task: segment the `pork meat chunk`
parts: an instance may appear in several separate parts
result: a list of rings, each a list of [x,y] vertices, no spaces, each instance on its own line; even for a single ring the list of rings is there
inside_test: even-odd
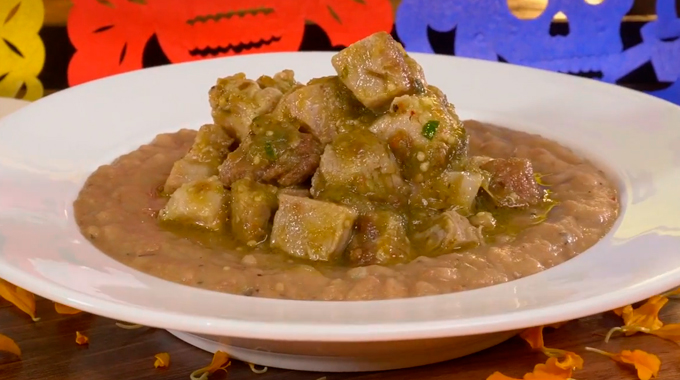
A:
[[[231,225],[233,236],[238,240],[250,246],[254,246],[265,241],[270,234],[272,217],[278,204],[277,193],[277,188],[271,185],[261,184],[248,179],[242,179],[233,183],[231,189]]]
[[[374,114],[365,108],[340,81],[336,76],[313,79],[308,84],[297,89],[283,98],[279,107],[281,111],[300,122],[302,130],[310,133],[324,144],[330,143],[337,134],[354,126],[370,124],[375,118]]]
[[[258,132],[247,137],[235,151],[229,154],[219,169],[220,178],[228,188],[236,180],[245,178],[286,187],[300,184],[309,179],[317,169],[323,149],[322,144],[312,135],[298,131],[297,126],[272,122],[263,122],[254,128]]]
[[[218,167],[223,161],[229,152],[234,140],[221,126],[214,124],[208,124],[202,126],[199,130],[192,146],[188,153],[181,159],[176,161],[166,182],[163,191],[167,194],[171,194],[181,186],[186,183],[198,180],[206,179],[218,173]]]
[[[433,177],[422,183],[417,183],[413,184],[412,191],[410,198],[410,203],[418,207],[426,207],[438,210],[445,210],[451,208],[456,208],[461,214],[468,215],[474,211],[475,200],[484,180],[484,175],[472,170],[466,171],[454,171],[446,170],[436,177]]]
[[[284,94],[288,93],[301,86],[303,86],[295,80],[293,71],[287,69],[275,74],[272,78],[271,76],[263,75],[257,79],[257,83],[262,89],[269,88],[276,88]]]
[[[224,126],[237,140],[242,141],[248,136],[253,118],[273,111],[283,95],[282,91],[276,86],[262,88],[257,82],[246,78],[245,73],[239,73],[232,76],[218,79],[216,85],[209,90],[209,99],[212,110],[212,116],[215,123]]]
[[[342,82],[353,92],[357,99],[367,107],[377,112],[384,111],[395,97],[410,94],[416,94],[424,91],[426,84],[422,69],[415,61],[408,56],[402,46],[397,42],[386,32],[378,32],[351,45],[333,56],[332,63]]]
[[[356,232],[348,248],[350,264],[358,266],[371,265],[386,265],[405,261],[410,255],[410,242],[406,234],[405,219],[396,212],[389,210],[379,210],[361,215],[356,220]]]
[[[423,255],[436,255],[450,252],[460,249],[473,247],[482,243],[482,237],[480,231],[476,228],[463,216],[454,210],[449,210],[442,213],[425,223],[418,232],[413,234],[413,243]]]
[[[209,178],[198,180],[183,184],[182,186],[173,193],[165,207],[159,211],[159,220],[162,222],[180,225],[199,227],[215,231],[221,229],[226,219],[226,215],[225,206],[228,200],[227,193],[217,176],[213,176]]]
[[[387,141],[392,151],[403,167],[404,177],[415,182],[423,182],[428,176],[436,176],[446,169],[459,170],[464,162],[467,155],[468,137],[465,130],[452,105],[432,92],[424,95],[409,95],[395,98],[389,112],[378,119],[369,129],[383,140]]]
[[[279,198],[279,208],[274,218],[271,240],[271,246],[284,252],[293,257],[315,261],[333,261],[339,258],[346,247],[351,237],[354,222],[357,216],[353,210],[347,207],[328,202],[281,194]]]
[[[489,173],[488,183],[484,188],[497,205],[501,207],[525,207],[538,204],[542,201],[543,193],[535,179],[533,167],[530,161],[526,159],[513,157],[505,159],[493,159],[481,165],[480,169]]]
[[[324,199],[346,204],[348,199],[357,196],[364,197],[372,202],[379,202],[397,205],[403,204],[406,200],[409,189],[401,176],[400,169],[395,158],[390,151],[386,143],[367,130],[357,130],[353,132],[340,134],[331,144],[327,145],[321,158],[319,167],[312,180],[311,194],[316,198]]]

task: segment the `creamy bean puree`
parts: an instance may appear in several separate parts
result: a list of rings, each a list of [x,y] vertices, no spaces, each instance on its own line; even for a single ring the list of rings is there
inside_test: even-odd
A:
[[[84,236],[103,252],[125,264],[149,274],[186,285],[248,296],[311,300],[371,300],[441,294],[497,284],[533,274],[564,262],[592,246],[608,232],[619,213],[617,190],[603,172],[568,149],[545,138],[471,120],[462,123],[444,94],[426,81],[420,66],[387,33],[377,33],[344,49],[331,59],[337,75],[298,84],[290,70],[252,80],[241,73],[219,79],[209,91],[213,122],[197,129],[159,135],[150,143],[97,169],[88,179],[74,204],[76,219]]]

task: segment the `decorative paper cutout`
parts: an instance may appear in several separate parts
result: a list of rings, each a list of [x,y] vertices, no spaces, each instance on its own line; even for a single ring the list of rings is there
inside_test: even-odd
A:
[[[22,87],[25,86],[25,93],[21,99],[28,100],[34,100],[40,98],[43,94],[43,85],[37,78],[42,69],[45,59],[45,49],[42,41],[38,33],[42,25],[44,17],[44,9],[42,0],[0,0],[0,97],[17,97]]]
[[[367,35],[380,30],[390,31],[393,22],[392,7],[389,0],[251,0],[247,1],[225,0],[74,0],[67,24],[70,39],[77,50],[70,63],[68,71],[69,84],[74,85],[110,75],[142,68],[143,50],[148,41],[155,32],[162,49],[170,61],[174,63],[239,54],[298,50],[303,37],[305,20],[311,20],[323,28],[334,45],[347,45]]]
[[[473,1],[443,0],[435,3],[424,0],[404,0],[397,11],[396,30],[408,51],[433,53],[427,34],[428,26],[437,31],[443,32],[455,29],[455,55],[495,61],[500,59],[516,64],[566,73],[601,72],[603,81],[615,82],[647,62],[652,62],[660,81],[674,82],[680,75],[680,20],[676,13],[674,0],[656,0],[658,19],[645,25],[642,29],[643,42],[624,51],[619,29],[623,17],[631,8],[634,0],[608,0],[596,5],[589,4],[584,0],[550,0],[542,15],[530,20],[520,20],[514,16],[508,7],[507,0],[477,0]],[[564,12],[569,22],[569,33],[565,36],[551,36],[549,32],[552,18],[557,12]],[[655,93],[679,103],[677,86],[664,91]]]

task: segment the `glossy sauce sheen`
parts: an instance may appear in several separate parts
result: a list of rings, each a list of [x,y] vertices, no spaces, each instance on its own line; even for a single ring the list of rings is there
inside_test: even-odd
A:
[[[487,237],[485,244],[472,249],[444,254],[436,257],[418,257],[409,263],[384,266],[353,267],[301,261],[263,247],[248,249],[237,243],[226,233],[210,233],[191,230],[172,231],[159,226],[156,215],[168,200],[158,195],[174,163],[184,155],[192,145],[196,131],[186,130],[157,136],[153,142],[98,169],[89,178],[74,204],[76,219],[84,235],[100,250],[121,262],[142,271],[171,281],[216,291],[262,297],[311,300],[364,300],[398,298],[448,293],[487,286],[528,276],[564,262],[592,246],[607,233],[618,216],[619,208],[617,190],[602,171],[559,144],[538,136],[466,120],[465,126],[470,136],[470,154],[498,158],[517,157],[529,159],[537,173],[545,174],[542,181],[551,191],[550,197],[558,202],[543,222],[513,231],[500,229]],[[516,213],[514,224],[521,224],[522,213]]]

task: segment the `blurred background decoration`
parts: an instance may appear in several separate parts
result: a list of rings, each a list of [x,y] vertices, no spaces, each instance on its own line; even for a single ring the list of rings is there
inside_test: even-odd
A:
[[[510,63],[577,75],[636,88],[680,104],[680,0],[43,0],[0,0],[0,95],[32,100],[54,91],[106,76],[147,67],[229,55],[281,51],[337,50],[377,30],[389,30],[409,51],[448,54]]]

